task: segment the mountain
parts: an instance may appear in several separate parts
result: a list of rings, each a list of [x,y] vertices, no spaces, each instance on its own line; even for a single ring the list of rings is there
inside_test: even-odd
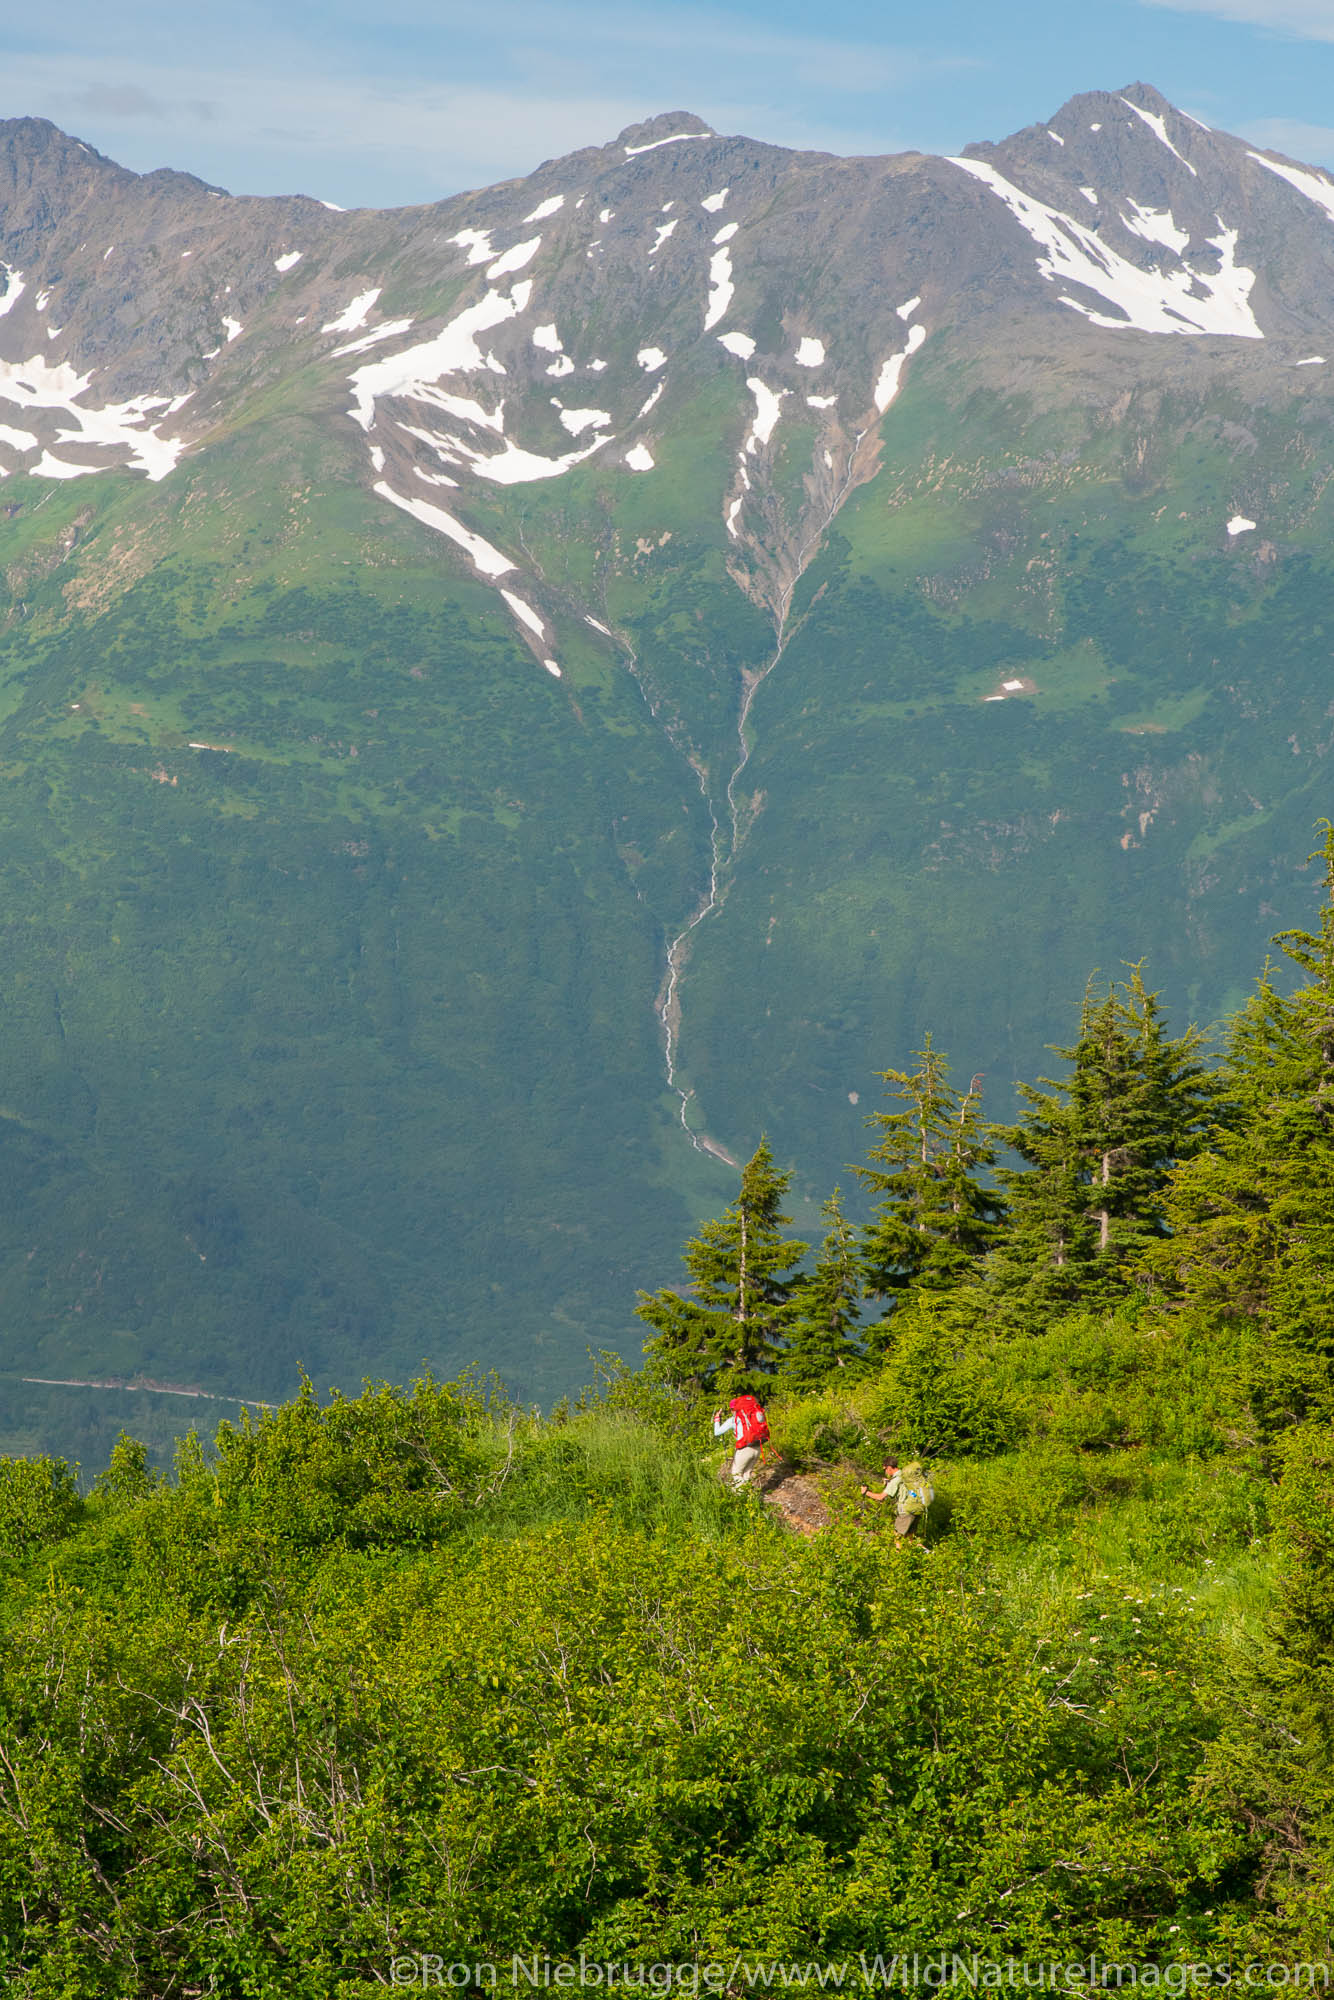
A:
[[[1049,122],[951,159],[794,154],[670,113],[503,185],[411,210],[339,212],[309,198],[238,199],[182,173],[132,174],[39,120],[0,123],[0,1313],[8,1446],[137,1418],[153,1400],[41,1389],[27,1380],[148,1382],[259,1398],[287,1392],[303,1363],[322,1384],[480,1360],[529,1397],[556,1393],[587,1373],[587,1346],[634,1344],[633,1289],[665,1281],[697,1216],[723,1203],[762,1128],[815,1200],[862,1150],[874,1075],[932,1032],[963,1070],[986,1070],[996,1116],[1067,1028],[1088,971],[1142,957],[1178,1018],[1235,1004],[1271,929],[1308,914],[1311,823],[1328,805],[1334,180],[1203,127],[1144,85],[1076,97]]]

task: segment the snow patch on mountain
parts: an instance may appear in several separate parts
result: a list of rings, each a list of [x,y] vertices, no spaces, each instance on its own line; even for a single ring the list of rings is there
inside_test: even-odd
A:
[[[701,207],[712,214],[720,211],[724,205],[730,191],[729,187],[725,187],[701,199]]]
[[[704,331],[708,332],[721,321],[730,307],[734,292],[730,252],[724,247],[716,251],[710,260],[709,272],[710,290],[704,318]]]
[[[524,268],[540,248],[542,238],[538,236],[515,245],[487,268],[487,280],[494,281],[503,276],[510,275]]]
[[[470,267],[488,262],[495,255],[491,239],[492,232],[465,228],[448,239],[453,244],[468,251],[467,262]]]
[[[562,193],[545,199],[526,216],[522,220],[525,224],[544,220],[557,213],[563,206],[566,198]]]
[[[577,436],[590,429],[607,429],[613,421],[609,412],[593,408],[567,409],[562,408],[559,413],[561,423],[572,435]]]
[[[647,471],[653,469],[655,462],[651,453],[643,444],[637,444],[625,454],[625,464],[634,471]]]
[[[1122,317],[1111,317],[1062,292],[1060,301],[1101,327],[1165,334],[1263,339],[1248,301],[1257,274],[1234,261],[1238,232],[1219,221],[1220,235],[1206,239],[1219,258],[1219,269],[1213,273],[1185,263],[1176,271],[1144,271],[1113,251],[1081,223],[1020,190],[985,162],[957,157],[951,162],[983,183],[1000,198],[1044,254],[1037,258],[1038,269],[1046,279],[1080,285],[1118,309]]]
[[[504,435],[504,403],[503,398],[494,411],[487,411],[477,400],[455,395],[436,386],[428,398],[430,405],[455,418],[498,435]]]
[[[56,459],[48,450],[44,450],[41,460],[30,469],[33,476],[62,480],[70,479],[94,473],[101,469],[93,465],[74,464]]]
[[[751,336],[739,331],[733,331],[717,337],[726,350],[743,361],[749,360],[755,352],[756,342]]]
[[[747,385],[756,399],[757,409],[755,418],[744,445],[746,452],[754,453],[758,444],[768,444],[781,415],[781,400],[789,393],[785,390],[774,392],[759,377],[747,377]]]
[[[162,479],[174,468],[186,446],[183,439],[164,439],[157,434],[163,415],[153,424],[147,420],[157,412],[172,414],[174,400],[165,396],[138,395],[122,403],[91,407],[82,401],[93,379],[92,374],[80,376],[69,363],[49,364],[42,355],[16,363],[0,361],[0,400],[22,408],[65,412],[78,427],[57,430],[55,443],[129,450],[131,467],[142,470],[153,483]],[[35,473],[62,479],[116,467],[71,465],[45,452],[42,463],[30,469]]]
[[[505,485],[521,484],[560,476],[613,440],[609,435],[600,435],[582,450],[556,457],[548,457],[528,451],[508,441],[503,451],[489,456],[460,440],[449,440],[455,457],[467,462],[477,476]]]
[[[1270,159],[1257,152],[1249,151],[1248,156],[1270,172],[1284,180],[1318,206],[1334,220],[1334,186],[1323,176],[1308,170]]]
[[[826,351],[823,341],[816,337],[802,336],[794,356],[797,365],[810,368],[821,367],[826,361]]]
[[[482,537],[474,533],[442,508],[420,499],[400,494],[385,481],[376,481],[373,491],[435,531],[448,537],[468,555],[480,575],[494,579],[515,569],[516,565]]]
[[[1165,120],[1161,115],[1143,109],[1123,96],[1120,101],[1128,107],[1155,135],[1160,141],[1192,175],[1197,177],[1197,170],[1177,149],[1167,134]]]
[[[666,377],[656,387],[639,410],[637,420],[641,420],[649,414],[661,397],[666,387]]]
[[[625,146],[624,153],[627,158],[634,157],[650,152],[664,146],[691,140],[700,140],[712,135],[702,133],[678,133],[638,146]]]
[[[678,226],[679,218],[673,218],[665,224],[658,226],[653,246],[648,254],[651,259],[672,234]]]
[[[639,350],[636,357],[638,365],[643,369],[649,372],[654,372],[664,366],[667,358],[666,352],[655,346],[650,346]]]
[[[908,359],[919,349],[926,339],[926,329],[917,323],[909,329],[906,346],[902,352],[888,358],[882,365],[873,394],[876,411],[883,416],[897,395],[901,386],[903,370]]]
[[[502,587],[500,594],[516,617],[539,638],[545,638],[546,628],[543,620],[527,603],[515,593]]]
[[[376,287],[356,296],[339,316],[321,327],[321,333],[346,333],[356,331],[365,325],[371,311],[381,295],[382,287]]]
[[[334,359],[367,351],[388,339],[399,336],[411,329],[415,322],[409,318],[386,322],[369,333],[334,349],[330,358]]]
[[[1142,205],[1132,198],[1127,197],[1127,204],[1134,214],[1122,218],[1125,227],[1140,238],[1158,243],[1181,256],[1190,243],[1190,231],[1178,227],[1170,210],[1156,210]]]
[[[293,268],[301,259],[303,253],[298,250],[284,253],[273,260],[274,267],[280,274],[284,274]]]
[[[349,378],[353,393],[352,415],[364,431],[374,423],[376,400],[391,396],[406,396],[429,403],[437,398],[434,386],[445,375],[481,371],[488,362],[478,346],[476,336],[515,317],[526,307],[531,287],[517,285],[508,297],[493,289],[460,313],[434,337],[354,371]]]

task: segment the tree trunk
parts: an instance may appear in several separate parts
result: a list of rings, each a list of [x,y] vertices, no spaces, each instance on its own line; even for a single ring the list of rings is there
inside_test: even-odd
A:
[[[1097,1212],[1099,1221],[1099,1254],[1105,1253],[1109,1247],[1110,1231],[1110,1213],[1105,1207]],[[1101,1183],[1104,1188],[1109,1184],[1111,1172],[1109,1152],[1102,1155],[1102,1166]]]

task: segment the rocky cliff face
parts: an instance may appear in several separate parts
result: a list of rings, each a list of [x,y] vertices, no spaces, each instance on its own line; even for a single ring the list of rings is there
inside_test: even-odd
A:
[[[559,479],[591,461],[628,482],[653,470],[683,402],[711,389],[727,408],[733,456],[721,490],[709,495],[737,581],[781,622],[794,582],[835,512],[878,463],[882,422],[924,346],[933,340],[1002,389],[1021,381],[1047,403],[1104,398],[1110,382],[1194,390],[1211,381],[1250,398],[1321,396],[1334,294],[1334,181],[1205,129],[1143,85],[1073,99],[1052,122],[960,157],[836,160],[718,136],[686,114],[669,114],[516,182],[420,210],[342,214],[307,199],[238,200],[179,173],[134,176],[38,120],[0,127],[3,396],[12,411],[2,469],[57,479],[122,468],[159,480],[246,418],[257,396],[321,417],[349,451],[349,472],[443,536],[477,574],[543,592],[511,541],[492,544],[468,523],[472,505],[486,518],[512,491]],[[515,634],[544,660],[552,642],[516,611]]]

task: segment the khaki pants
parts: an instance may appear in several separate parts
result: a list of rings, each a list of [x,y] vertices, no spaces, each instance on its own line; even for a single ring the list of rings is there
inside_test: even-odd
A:
[[[738,1448],[735,1452],[731,1467],[731,1480],[733,1485],[737,1487],[747,1482],[754,1467],[760,1456],[760,1447],[756,1445]]]

